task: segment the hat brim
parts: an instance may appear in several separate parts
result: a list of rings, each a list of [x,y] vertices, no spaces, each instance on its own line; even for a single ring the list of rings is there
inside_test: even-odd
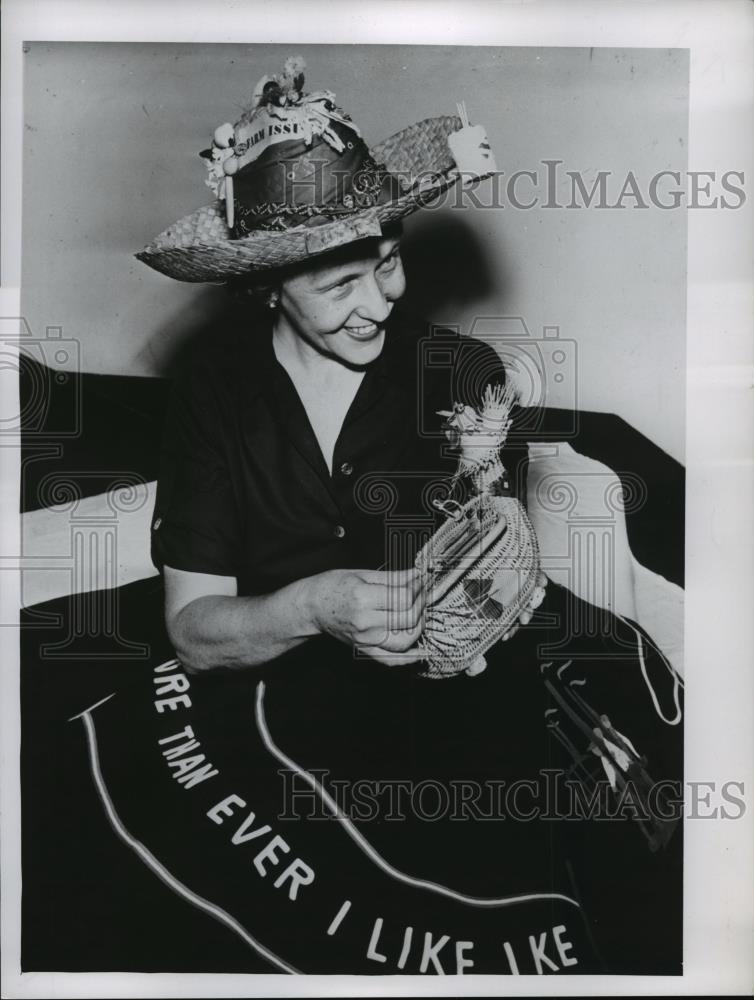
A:
[[[370,155],[398,177],[405,192],[387,203],[353,212],[334,221],[314,226],[299,226],[281,231],[260,230],[235,240],[226,222],[224,202],[218,200],[179,220],[159,235],[135,257],[168,277],[187,282],[224,282],[250,273],[282,267],[305,260],[356,240],[381,234],[383,226],[403,218],[435,200],[459,180],[460,176],[448,144],[448,136],[462,127],[458,116],[444,116],[424,120],[398,132],[371,149]]]

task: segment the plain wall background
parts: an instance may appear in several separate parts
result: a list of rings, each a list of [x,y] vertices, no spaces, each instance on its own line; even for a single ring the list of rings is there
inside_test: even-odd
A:
[[[199,151],[207,146],[215,125],[237,119],[259,76],[278,71],[287,55],[301,53],[307,62],[306,89],[331,89],[372,143],[423,117],[455,112],[456,100],[466,100],[471,120],[485,125],[501,171],[538,170],[540,199],[545,199],[543,159],[563,160],[559,202],[568,202],[570,186],[564,170],[579,170],[590,185],[599,169],[615,173],[609,188],[613,202],[631,169],[645,194],[650,178],[661,170],[686,171],[689,60],[685,49],[649,49],[71,43],[31,43],[25,55],[22,311],[36,337],[52,325],[80,342],[81,368],[91,372],[167,375],[183,342],[196,335],[209,335],[226,299],[222,288],[176,282],[141,265],[132,255],[172,222],[212,199]],[[520,325],[488,318],[521,316],[532,338],[541,338],[544,327],[559,327],[560,338],[576,344],[576,364],[562,382],[546,381],[546,403],[617,413],[679,460],[684,456],[686,210],[516,209],[507,204],[504,209],[428,209],[407,219],[405,260],[409,277],[409,305],[432,320],[471,332],[477,317],[488,317],[481,331],[520,331]],[[489,200],[488,180],[475,193]]]

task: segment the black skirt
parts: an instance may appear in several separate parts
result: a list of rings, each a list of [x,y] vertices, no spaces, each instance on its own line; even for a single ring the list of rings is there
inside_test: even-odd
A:
[[[43,618],[56,610],[69,622],[84,594],[32,610],[25,625],[22,686],[23,722],[24,913],[22,962],[25,970],[77,970],[374,973],[581,973],[680,974],[682,934],[682,830],[677,806],[682,778],[682,726],[676,723],[681,690],[667,666],[641,631],[552,584],[532,623],[487,653],[488,667],[480,675],[429,681],[414,667],[383,667],[327,637],[315,638],[259,670],[189,678],[175,659],[162,626],[162,586],[152,579],[120,590],[118,633],[69,641]]]

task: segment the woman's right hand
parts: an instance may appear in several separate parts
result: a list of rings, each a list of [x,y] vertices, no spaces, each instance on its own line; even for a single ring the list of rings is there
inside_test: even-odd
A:
[[[421,658],[417,651],[410,651],[422,633],[425,596],[420,572],[413,568],[402,571],[353,570],[349,569],[327,571],[308,580],[313,621],[318,631],[327,633],[381,662],[392,665],[415,662]]]

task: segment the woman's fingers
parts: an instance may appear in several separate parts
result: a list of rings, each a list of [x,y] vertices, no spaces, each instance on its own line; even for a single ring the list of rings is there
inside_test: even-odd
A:
[[[335,611],[328,631],[357,646],[384,647],[393,651],[404,652],[422,631],[425,602],[421,573],[413,568],[401,571],[380,571],[362,570],[350,571],[339,576],[334,603]]]
[[[403,601],[394,603],[388,608],[375,610],[375,624],[382,624],[390,631],[398,631],[414,628],[423,618],[426,603],[424,593],[420,592],[416,595],[404,595]]]
[[[378,647],[391,652],[403,653],[410,649],[419,639],[423,630],[423,621],[420,620],[417,624],[408,629],[396,630],[375,629],[358,636],[355,643],[358,647]]]
[[[403,570],[361,570],[357,571],[364,581],[370,583],[383,583],[387,581],[394,583],[396,585],[401,586],[421,575],[419,570],[415,567],[410,567]]]
[[[379,662],[389,666],[396,666],[405,665],[417,662],[422,659],[422,652],[415,650],[400,652],[393,651],[379,646],[362,646],[358,648],[359,652],[364,654]]]
[[[367,599],[369,604],[377,610],[397,611],[410,610],[418,601],[424,604],[424,592],[422,573],[416,569],[402,571],[374,571],[365,582],[369,590]]]
[[[395,636],[397,641],[405,640],[414,635],[420,635],[423,630],[424,618],[424,605],[422,600],[417,599],[412,606],[402,611],[394,610],[374,610],[360,615],[353,638],[355,644],[382,645],[387,642],[390,636]]]
[[[372,586],[379,587],[388,592],[407,592],[414,593],[422,586],[422,574],[419,569],[412,567],[405,570],[378,570],[360,571],[360,575],[364,583]]]
[[[416,567],[400,571],[358,571],[364,588],[357,596],[357,602],[360,606],[359,626],[354,637],[354,644],[359,651],[384,664],[395,665],[414,663],[421,659],[422,655],[415,647],[423,631],[425,599],[422,574]]]

